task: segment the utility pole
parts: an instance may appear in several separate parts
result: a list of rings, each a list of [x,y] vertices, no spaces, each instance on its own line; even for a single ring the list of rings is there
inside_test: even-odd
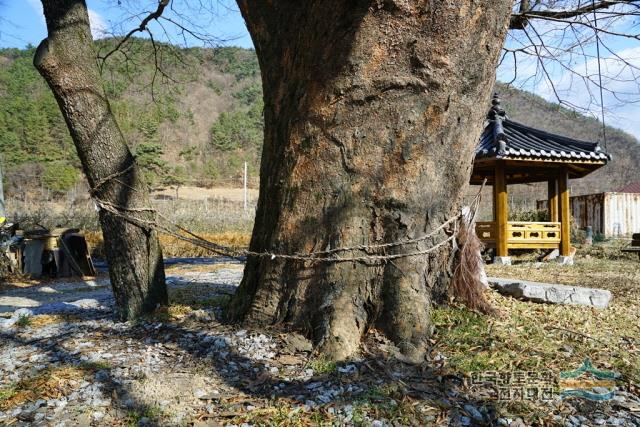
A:
[[[6,215],[5,202],[3,188],[3,159],[0,155],[0,225],[4,224],[6,220]]]
[[[244,204],[243,202],[244,207],[244,211],[246,214],[247,210],[247,201],[248,203],[247,196],[247,163],[245,160],[244,165],[244,169],[243,190],[243,198]]]

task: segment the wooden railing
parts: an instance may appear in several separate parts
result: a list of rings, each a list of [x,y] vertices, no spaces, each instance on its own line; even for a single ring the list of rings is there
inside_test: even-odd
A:
[[[516,249],[539,248],[555,248],[559,246],[561,233],[561,224],[558,222],[508,222],[507,231],[507,239],[508,247]]]
[[[507,245],[509,249],[559,248],[561,234],[560,222],[520,222],[512,221],[507,223]],[[495,247],[497,236],[496,222],[476,222],[476,233],[482,242],[488,247]]]

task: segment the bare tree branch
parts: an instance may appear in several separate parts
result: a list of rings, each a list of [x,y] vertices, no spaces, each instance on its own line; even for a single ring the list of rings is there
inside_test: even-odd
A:
[[[159,0],[157,9],[153,12],[149,13],[140,23],[138,27],[131,30],[121,39],[115,47],[104,55],[99,57],[101,60],[101,70],[103,67],[105,62],[111,55],[119,50],[135,33],[140,32],[146,31],[150,33],[147,27],[151,21],[156,20],[161,16],[164,11],[166,7],[170,2],[170,0]]]
[[[567,10],[537,10],[525,9],[530,3],[526,0],[522,0],[520,4],[520,9],[518,13],[512,14],[509,29],[523,29],[531,18],[542,19],[563,20],[583,16],[594,11],[605,9],[618,5],[630,5],[638,7],[638,0],[604,0],[599,2],[586,5]]]
[[[640,102],[640,59],[628,41],[618,44],[618,40],[640,40],[637,17],[640,17],[640,0],[609,1],[605,0],[514,0],[511,28],[503,49],[505,53],[501,62],[502,75],[501,79],[522,89],[535,92],[577,111],[595,114],[596,107],[600,116],[605,104],[608,112],[612,108]]]

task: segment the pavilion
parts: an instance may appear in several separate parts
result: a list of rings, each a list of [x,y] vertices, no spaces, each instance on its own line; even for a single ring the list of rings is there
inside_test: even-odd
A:
[[[487,116],[487,122],[477,147],[470,184],[480,185],[486,179],[488,184],[493,185],[493,221],[476,223],[476,232],[486,247],[495,248],[494,263],[510,264],[509,249],[559,249],[560,263],[571,263],[570,229],[569,180],[583,177],[603,166],[611,159],[610,155],[601,150],[598,143],[581,141],[550,133],[510,120],[501,106],[497,93],[493,98],[491,108]],[[508,221],[508,208],[507,185],[512,184],[534,183],[548,182],[549,222],[522,222]]]

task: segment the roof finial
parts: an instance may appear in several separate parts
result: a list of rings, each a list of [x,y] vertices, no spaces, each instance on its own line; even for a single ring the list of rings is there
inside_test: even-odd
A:
[[[492,106],[488,113],[488,120],[495,120],[497,117],[504,118],[507,116],[504,110],[501,106],[501,100],[498,93],[495,91],[491,102]]]
[[[495,106],[499,106],[501,101],[500,98],[499,94],[496,92],[494,92],[492,100],[492,105]]]

